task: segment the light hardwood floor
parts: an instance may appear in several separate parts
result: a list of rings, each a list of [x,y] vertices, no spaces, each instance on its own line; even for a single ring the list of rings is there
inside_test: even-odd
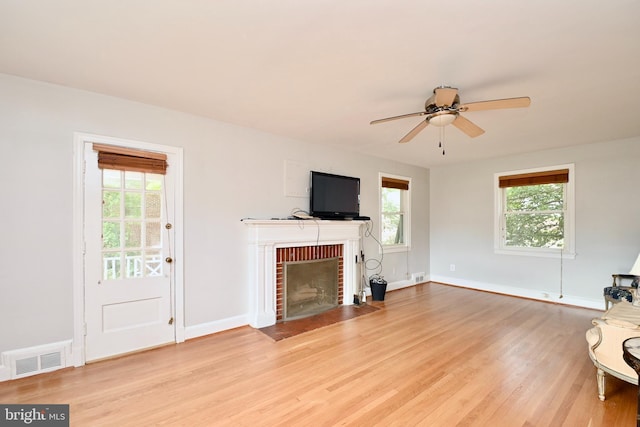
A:
[[[223,426],[331,426],[335,425],[382,426],[630,426],[635,424],[637,387],[609,377],[606,402],[598,401],[595,369],[588,356],[584,335],[598,311],[545,303],[430,283],[388,293],[384,302],[371,303],[385,307],[377,312],[276,342],[249,326],[129,356],[27,378],[0,383],[0,403],[69,403],[71,426]]]

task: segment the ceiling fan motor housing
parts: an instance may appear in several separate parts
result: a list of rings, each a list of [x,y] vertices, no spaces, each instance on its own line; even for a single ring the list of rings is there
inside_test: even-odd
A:
[[[435,89],[433,94],[425,103],[425,110],[428,116],[426,120],[432,125],[440,127],[451,124],[458,116],[458,107],[460,100],[458,95],[456,94],[451,105],[437,105],[436,94]]]

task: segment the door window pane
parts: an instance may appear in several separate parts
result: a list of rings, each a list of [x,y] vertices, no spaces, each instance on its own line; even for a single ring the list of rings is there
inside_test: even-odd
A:
[[[144,173],[138,172],[128,171],[124,172],[125,178],[125,189],[143,189],[143,184]]]
[[[103,169],[102,212],[103,268],[103,279],[110,280],[151,276],[159,276],[163,274],[162,235],[163,175]]]
[[[104,169],[103,172],[103,188],[121,188],[121,172],[117,170],[108,170]]]
[[[103,247],[105,249],[112,249],[121,247],[120,236],[120,222],[103,221],[103,229],[102,233]]]
[[[160,191],[162,188],[163,179],[164,179],[163,175],[157,174],[147,173],[145,176],[145,180],[146,184],[145,186],[146,190],[153,191]]]
[[[125,217],[133,219],[140,219],[142,216],[142,194],[137,192],[125,192]]]
[[[103,191],[103,218],[117,218],[120,216],[121,202],[121,193],[117,191]]]
[[[118,253],[111,253],[107,252],[103,254],[103,278],[106,280],[111,280],[120,278],[121,264],[120,257]]]
[[[142,231],[141,222],[137,221],[125,221],[125,248],[137,248],[141,246],[142,240]]]
[[[131,278],[142,277],[143,273],[143,260],[141,251],[127,251],[126,254],[126,277]]]
[[[161,218],[161,193],[146,193],[145,210],[145,218]]]
[[[162,276],[162,255],[160,251],[148,250],[150,251],[146,251],[145,266],[145,276]]]
[[[146,238],[145,246],[149,248],[154,248],[161,247],[161,224],[158,220],[158,222],[146,222],[145,226],[146,228],[145,232]]]

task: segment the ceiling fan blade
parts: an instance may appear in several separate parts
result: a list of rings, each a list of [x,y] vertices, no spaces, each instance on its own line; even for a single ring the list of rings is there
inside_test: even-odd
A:
[[[517,98],[512,98],[493,100],[475,102],[461,105],[458,110],[466,112],[471,111],[477,111],[499,109],[520,108],[529,106],[531,101],[529,97],[519,97]]]
[[[412,139],[430,123],[426,119],[422,121],[416,126],[399,141],[400,143],[404,143],[408,142]]]
[[[424,112],[420,112],[412,113],[396,116],[380,119],[371,121],[370,124],[376,124],[403,118],[426,115],[427,113],[423,111]]]
[[[435,102],[436,106],[452,106],[457,94],[458,89],[449,87],[439,87],[434,89],[435,97]]]
[[[482,135],[485,131],[467,119],[460,115],[458,115],[456,119],[451,123],[456,127],[469,136],[473,138]]]

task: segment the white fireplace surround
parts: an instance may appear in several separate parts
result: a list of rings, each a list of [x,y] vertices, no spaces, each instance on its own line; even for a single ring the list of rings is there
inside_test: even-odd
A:
[[[357,292],[359,278],[361,274],[359,270],[361,231],[363,221],[294,220],[242,220],[249,230],[250,290],[251,306],[249,316],[249,322],[252,327],[259,328],[274,325],[276,321],[276,250],[280,248],[338,244],[342,244],[344,260],[343,271],[343,305],[351,305],[353,297]]]

